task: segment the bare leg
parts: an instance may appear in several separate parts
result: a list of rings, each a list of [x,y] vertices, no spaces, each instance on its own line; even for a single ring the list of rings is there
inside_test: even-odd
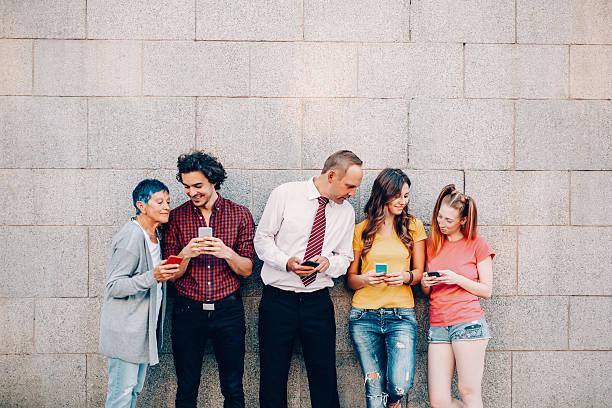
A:
[[[430,343],[428,351],[428,382],[429,398],[432,408],[462,408],[463,404],[459,401],[452,398],[451,393],[451,387],[455,364],[455,358],[452,345],[443,343],[435,344]]]
[[[483,340],[459,341],[451,343],[455,358],[458,376],[458,386],[465,408],[481,408],[483,407],[481,390],[486,348],[488,343],[487,339]]]

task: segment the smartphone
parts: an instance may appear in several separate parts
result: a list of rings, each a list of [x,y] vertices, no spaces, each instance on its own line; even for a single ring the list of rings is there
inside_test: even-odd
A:
[[[439,278],[441,276],[439,272],[437,271],[428,271],[427,274],[430,277],[435,277]]]
[[[387,272],[387,264],[385,263],[376,263],[375,266],[375,270],[376,274],[386,274]]]
[[[166,261],[166,264],[180,264],[183,260],[183,258],[181,257],[172,255],[171,257],[170,255]]]
[[[319,263],[309,260],[305,260],[307,261],[302,262],[301,265],[306,266],[312,267],[315,268],[319,266]]]
[[[211,227],[199,227],[198,230],[198,236],[199,238],[212,237],[213,235],[213,231]]]

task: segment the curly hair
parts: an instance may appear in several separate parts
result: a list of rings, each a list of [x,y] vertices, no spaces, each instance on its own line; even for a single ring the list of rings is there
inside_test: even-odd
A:
[[[180,155],[177,162],[178,172],[176,176],[177,180],[182,183],[182,174],[198,171],[202,172],[209,182],[215,185],[215,189],[218,190],[227,177],[227,174],[223,166],[217,158],[202,151],[192,151],[191,153]]]
[[[362,233],[363,246],[362,257],[364,257],[371,249],[376,234],[382,226],[385,216],[384,210],[387,203],[394,199],[400,194],[404,184],[411,186],[411,181],[403,171],[399,169],[386,168],[378,175],[373,184],[370,197],[366,205],[364,210],[366,217],[367,223]],[[411,253],[414,245],[413,240],[409,232],[410,224],[414,217],[409,212],[409,207],[407,204],[401,213],[394,218],[394,229],[402,242]]]

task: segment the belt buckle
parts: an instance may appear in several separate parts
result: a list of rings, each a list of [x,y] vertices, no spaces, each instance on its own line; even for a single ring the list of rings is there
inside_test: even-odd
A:
[[[202,309],[206,311],[213,311],[215,310],[215,306],[214,303],[202,303]]]

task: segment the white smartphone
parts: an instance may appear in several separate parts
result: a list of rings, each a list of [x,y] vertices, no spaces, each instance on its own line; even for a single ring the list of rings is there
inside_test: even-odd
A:
[[[198,230],[198,236],[199,238],[212,237],[213,235],[213,229],[210,227],[199,227]]]

